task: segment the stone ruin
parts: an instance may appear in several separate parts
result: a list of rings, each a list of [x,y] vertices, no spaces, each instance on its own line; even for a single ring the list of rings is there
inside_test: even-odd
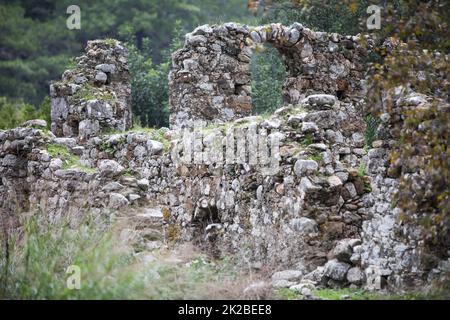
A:
[[[201,120],[210,123],[222,123],[251,115],[252,111],[250,61],[256,46],[267,43],[274,46],[279,52],[285,64],[288,73],[283,88],[284,103],[296,105],[307,96],[318,93],[335,95],[341,100],[360,99],[363,86],[364,69],[364,59],[367,54],[367,48],[371,47],[372,41],[369,37],[365,37],[366,46],[361,45],[361,36],[344,36],[322,32],[314,32],[297,23],[288,27],[277,23],[253,28],[232,23],[217,26],[202,25],[186,36],[185,46],[173,54],[173,68],[170,74],[170,102],[171,114],[170,123],[172,128],[181,128],[192,125],[195,120]]]
[[[295,23],[291,28],[276,25],[254,28],[229,23],[221,26],[201,26],[186,37],[185,47],[174,53],[170,82],[171,129],[124,131],[131,126],[130,87],[125,50],[119,42],[89,41],[86,54],[79,58],[77,67],[64,73],[62,81],[52,85],[52,132],[45,131],[41,122],[32,121],[19,128],[0,132],[0,200],[11,229],[20,228],[19,212],[41,210],[50,222],[69,215],[76,220],[88,211],[95,215],[127,215],[143,227],[139,237],[141,245],[149,250],[180,241],[192,241],[215,256],[231,254],[240,262],[252,268],[277,271],[272,278],[273,287],[289,287],[300,291],[317,286],[327,287],[360,286],[370,289],[418,287],[442,278],[450,263],[448,258],[436,262],[432,268],[422,266],[420,258],[422,251],[419,232],[402,226],[399,222],[399,210],[393,205],[391,197],[398,187],[398,180],[388,176],[388,153],[394,142],[388,117],[383,117],[380,139],[365,147],[365,125],[361,112],[363,85],[363,58],[366,54],[356,41],[361,38],[314,32]],[[267,118],[251,115],[251,97],[248,65],[254,43],[272,41],[284,56],[290,74],[284,86],[286,105]],[[269,148],[271,157],[277,160],[276,170],[267,174],[255,160],[261,148]],[[398,103],[414,106],[427,104],[426,97],[410,92],[407,96],[397,97]],[[71,161],[50,149],[55,146],[65,147],[73,156]],[[191,128],[197,120],[209,123],[207,128]],[[232,150],[234,161],[222,161],[229,155],[227,150]]]
[[[85,140],[97,135],[106,130],[112,130],[124,131],[130,128],[132,123],[131,103],[130,99],[131,89],[128,66],[128,50],[115,40],[109,41],[89,41],[86,50],[86,54],[75,59],[76,65],[74,69],[65,71],[60,82],[53,83],[50,87],[51,104],[52,132],[58,137],[76,137]]]

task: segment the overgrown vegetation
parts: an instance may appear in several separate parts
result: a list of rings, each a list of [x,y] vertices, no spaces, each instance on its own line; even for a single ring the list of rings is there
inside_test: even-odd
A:
[[[372,144],[377,138],[377,134],[378,126],[379,126],[381,122],[379,118],[373,116],[373,115],[370,114],[363,118],[366,124],[365,139],[365,144],[368,148],[372,148]]]
[[[325,289],[317,289],[312,292],[315,297],[321,300],[448,300],[450,296],[448,291],[430,293],[416,292],[399,293],[377,292],[373,292],[356,289],[342,288],[344,289],[335,289],[327,288]],[[285,288],[276,290],[275,297],[284,300],[298,300],[303,299],[303,296],[296,290]]]
[[[365,176],[366,172],[366,167],[364,163],[361,163],[358,168],[358,172],[357,170],[358,176],[363,177]]]
[[[450,47],[448,17],[450,13],[450,3],[446,1],[430,1],[406,0],[397,5],[386,6],[385,23],[386,27],[380,30],[380,39],[390,38],[391,44],[389,50],[380,49],[380,54],[383,58],[382,63],[372,63],[368,100],[370,109],[374,115],[384,113],[389,114],[391,131],[399,142],[390,155],[391,168],[390,174],[400,179],[399,191],[396,196],[397,204],[401,210],[404,223],[422,226],[423,238],[429,251],[443,258],[448,257],[450,230],[450,195],[448,187],[450,183],[449,168],[450,151],[448,147],[449,135],[449,82],[450,66],[448,55]],[[392,91],[396,88],[403,96],[410,90],[430,96],[427,104],[413,107],[397,103],[397,98],[393,98]],[[433,262],[427,266],[432,267]]]
[[[59,222],[52,224],[47,223],[42,212],[25,219],[23,235],[19,237],[10,237],[8,252],[2,252],[0,263],[0,299],[187,299],[209,299],[218,296],[224,298],[240,298],[237,294],[241,289],[242,284],[236,286],[239,275],[235,266],[229,260],[209,261],[203,256],[193,252],[187,262],[173,263],[162,258],[155,262],[144,263],[129,244],[119,237],[120,231],[123,227],[119,221],[110,224],[107,220],[87,216],[77,227],[71,227],[68,219],[63,218]],[[68,266],[78,266],[80,271],[80,289],[68,289],[67,282],[72,273],[67,273]]]
[[[273,47],[267,44],[265,47],[260,46],[258,50],[254,54],[251,61],[251,69],[252,83],[251,87],[252,93],[252,98],[253,112],[257,114],[271,113],[282,106],[283,102],[282,89],[286,76],[286,69],[284,63],[281,59],[280,53]]]
[[[167,125],[167,78],[170,59],[168,49],[175,38],[179,39],[178,35],[189,32],[199,25],[224,21],[246,21],[250,16],[250,12],[246,10],[246,2],[241,0],[144,0],[138,1],[126,0],[112,1],[102,0],[97,1],[79,0],[76,4],[81,8],[82,26],[80,30],[70,30],[66,28],[67,8],[74,3],[68,0],[47,0],[43,1],[21,0],[12,0],[0,3],[0,28],[2,32],[0,43],[0,95],[8,98],[15,109],[9,108],[1,119],[16,119],[16,110],[21,101],[32,106],[37,110],[48,93],[50,81],[59,79],[64,70],[75,66],[73,58],[81,53],[88,40],[97,39],[108,39],[111,43],[117,39],[130,45],[130,68],[133,85],[133,110],[136,116],[141,117],[141,126],[158,126]],[[24,122],[20,119],[5,124],[0,122],[0,128],[8,128]],[[51,116],[48,109],[44,117]],[[43,113],[35,116],[42,118]]]
[[[49,155],[55,158],[59,158],[63,161],[62,169],[66,170],[75,168],[87,173],[97,173],[96,169],[87,166],[82,164],[80,160],[80,157],[72,153],[67,146],[56,144],[48,144],[47,149]]]
[[[50,104],[48,96],[37,109],[33,106],[29,104],[19,100],[15,100],[15,101],[5,97],[0,97],[0,129],[7,129],[14,128],[22,124],[26,121],[38,118],[46,120],[49,126],[51,122],[50,117]]]

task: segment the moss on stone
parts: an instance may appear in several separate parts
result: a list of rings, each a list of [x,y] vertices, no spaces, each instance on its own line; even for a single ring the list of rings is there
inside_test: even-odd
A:
[[[81,163],[80,157],[72,153],[68,147],[63,145],[55,144],[49,144],[47,147],[47,151],[52,158],[60,158],[63,163],[62,168],[63,170],[74,169],[78,169],[83,172],[88,173],[96,173],[97,171],[96,169],[87,166]]]

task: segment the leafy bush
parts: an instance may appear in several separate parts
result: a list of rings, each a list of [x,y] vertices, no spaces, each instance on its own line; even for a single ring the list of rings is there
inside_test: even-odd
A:
[[[10,243],[8,259],[2,258],[0,267],[2,276],[0,283],[0,297],[10,299],[113,299],[131,297],[135,293],[142,292],[142,287],[145,283],[142,278],[143,274],[135,274],[127,269],[131,264],[131,253],[125,248],[120,248],[112,228],[88,219],[81,224],[75,229],[71,229],[68,223],[62,221],[53,225],[46,225],[37,215],[26,221],[23,240]],[[65,271],[71,265],[78,265],[81,269],[81,290],[68,290],[66,283],[68,276]]]
[[[171,63],[171,54],[182,46],[181,39],[181,21],[175,23],[173,40],[168,50],[163,51],[164,61],[157,65],[154,64],[151,57],[151,41],[147,38],[143,40],[144,50],[139,50],[132,42],[128,43],[130,54],[129,63],[131,75],[132,95],[132,108],[137,124],[143,127],[169,127],[168,86],[168,79]]]
[[[26,121],[33,119],[40,118],[49,119],[48,105],[44,102],[41,107],[41,110],[36,110],[35,107],[22,101],[13,101],[8,98],[4,97],[0,97],[0,129],[7,129],[14,128],[20,125]]]
[[[383,39],[389,38],[390,42],[388,47],[379,50],[383,58],[382,63],[373,63],[370,72],[368,101],[374,116],[383,113],[388,114],[390,119],[389,129],[397,143],[390,155],[390,174],[400,179],[399,191],[395,196],[404,225],[414,227],[421,226],[422,236],[425,246],[423,260],[425,268],[433,268],[438,261],[427,261],[428,254],[447,259],[450,246],[450,195],[448,189],[450,182],[449,172],[450,156],[448,147],[449,135],[449,86],[448,75],[450,71],[448,32],[449,28],[447,16],[450,11],[450,3],[446,1],[432,1],[404,0],[398,6],[388,5],[385,16],[385,28],[381,29],[379,37]],[[411,91],[419,92],[428,96],[428,102],[415,107],[397,104],[398,96],[394,99],[390,93],[401,88],[400,97]]]

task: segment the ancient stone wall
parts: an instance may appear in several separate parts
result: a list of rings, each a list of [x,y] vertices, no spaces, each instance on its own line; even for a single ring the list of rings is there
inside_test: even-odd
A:
[[[52,121],[52,132],[59,137],[76,137],[84,140],[97,135],[102,131],[115,130],[123,131],[130,128],[132,120],[130,95],[131,91],[128,66],[128,53],[126,48],[119,42],[115,40],[97,40],[88,42],[85,54],[75,59],[76,66],[72,69],[65,71],[60,82],[53,83],[50,87],[50,91],[52,111],[51,115]]]
[[[251,115],[252,110],[250,62],[255,46],[266,43],[278,49],[286,66],[287,75],[283,90],[284,100],[286,104],[296,104],[309,95],[316,93],[324,93],[334,95],[343,100],[357,99],[363,87],[362,81],[364,76],[364,60],[372,43],[371,38],[358,36],[351,37],[312,31],[297,23],[287,27],[277,23],[254,28],[233,23],[227,23],[223,25],[204,25],[187,34],[184,47],[173,54],[173,66],[170,75],[170,88],[171,128],[192,127],[195,120],[203,120],[209,123],[221,123]],[[360,45],[363,41],[367,45]]]
[[[0,203],[14,227],[19,225],[19,212],[39,210],[51,220],[71,214],[78,218],[86,211],[99,215],[114,215],[133,210],[150,211],[142,216],[163,219],[167,229],[166,240],[171,242],[191,240],[215,256],[232,254],[241,262],[255,269],[278,270],[289,268],[288,272],[274,273],[273,285],[277,287],[344,286],[365,286],[376,289],[417,284],[439,274],[449,262],[444,260],[435,270],[424,270],[420,264],[420,242],[414,229],[402,229],[392,197],[399,182],[387,174],[389,150],[396,141],[390,134],[387,120],[380,128],[379,139],[369,149],[364,138],[365,124],[361,115],[361,76],[354,58],[345,58],[348,53],[330,50],[336,46],[356,53],[349,43],[356,45],[354,39],[311,32],[297,24],[290,28],[272,25],[275,43],[282,43],[282,37],[290,39],[292,47],[281,49],[291,53],[293,82],[284,86],[289,103],[268,117],[250,116],[250,107],[240,108],[224,103],[240,97],[250,104],[249,93],[232,91],[248,82],[239,80],[238,74],[249,75],[242,68],[245,45],[240,52],[224,49],[263,36],[261,27],[254,30],[232,24],[216,27],[201,27],[187,37],[185,48],[175,53],[170,88],[173,130],[127,130],[129,87],[125,56],[119,55],[117,60],[101,59],[102,63],[113,62],[120,74],[108,73],[106,83],[97,87],[95,74],[100,74],[97,57],[123,52],[118,43],[111,47],[102,41],[90,42],[88,54],[78,60],[93,83],[93,94],[104,97],[100,99],[77,98],[77,92],[68,91],[75,83],[64,81],[53,86],[52,110],[54,134],[45,130],[43,121],[32,121],[19,128],[0,132]],[[105,91],[118,98],[114,105],[125,113],[109,113],[111,104],[104,99]],[[334,64],[348,66],[337,78],[331,74]],[[188,121],[203,120],[204,127],[191,128]],[[64,79],[77,79],[79,70],[65,73]],[[224,98],[220,104],[211,105],[214,95]],[[202,112],[210,107],[216,108],[210,118]],[[341,80],[347,82],[344,95],[338,87]],[[305,74],[309,62],[317,73]],[[95,124],[96,130],[86,130],[86,123]],[[94,102],[99,104],[98,114],[91,107]],[[101,128],[124,131],[110,133]],[[218,54],[211,62],[211,50]],[[235,89],[220,91],[227,86]],[[264,29],[267,41],[269,29]],[[233,51],[238,57],[229,57]],[[224,75],[227,81],[218,81]]]
[[[450,268],[450,252],[447,252],[447,258],[439,259],[427,253],[423,245],[423,237],[420,229],[410,225],[402,223],[401,211],[395,204],[395,195],[399,188],[399,178],[397,174],[393,174],[392,165],[389,160],[390,151],[397,146],[400,138],[398,130],[398,123],[404,121],[401,116],[390,116],[390,114],[402,115],[401,107],[426,108],[431,98],[424,95],[399,87],[385,95],[394,101],[394,112],[382,114],[380,118],[382,122],[378,129],[378,140],[373,143],[372,148],[368,152],[367,165],[367,174],[371,180],[371,192],[364,196],[364,201],[367,205],[368,218],[363,224],[361,261],[368,275],[368,286],[374,289],[379,289],[387,286],[392,287],[406,287],[415,288],[424,286],[432,280],[439,279]],[[426,254],[430,260],[439,261],[431,267],[423,263]],[[416,174],[420,177],[420,170]]]

